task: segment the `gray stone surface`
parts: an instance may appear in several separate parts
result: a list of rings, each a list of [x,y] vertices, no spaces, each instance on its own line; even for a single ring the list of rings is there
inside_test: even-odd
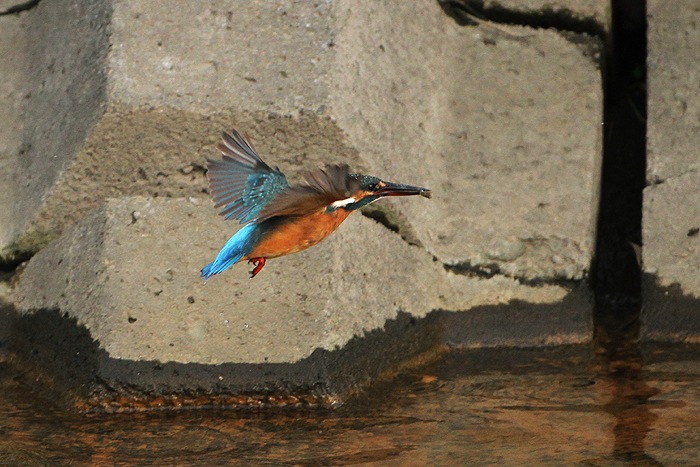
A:
[[[698,188],[700,184],[700,172],[695,171],[667,179],[664,183],[647,188],[644,197],[644,264],[645,278],[644,283],[643,335],[646,339],[664,341],[681,341],[689,343],[700,343],[700,196]]]
[[[647,190],[645,198],[644,225],[645,229],[644,254],[645,272],[658,276],[658,284],[663,287],[678,284],[690,295],[700,299],[700,235],[698,231],[700,224],[700,172],[690,172],[681,176],[670,178],[665,182]]]
[[[506,27],[507,35],[488,28],[458,27],[430,4],[399,3],[389,11],[371,1],[365,10],[358,9],[336,39],[339,54],[347,55],[335,70],[346,79],[339,95],[354,97],[334,104],[337,121],[375,172],[402,180],[414,180],[435,190],[434,202],[428,210],[399,199],[395,204],[411,224],[422,244],[444,263],[499,271],[509,276],[527,279],[582,279],[586,274],[592,253],[598,189],[601,109],[601,85],[598,67],[580,49],[556,32],[519,27]],[[357,50],[377,50],[371,67],[355,66]],[[418,8],[421,22],[396,22],[396,17],[413,15]],[[440,31],[440,41],[435,41],[435,31]]]
[[[647,177],[650,183],[681,175],[688,172],[700,170],[700,158],[696,152],[700,144],[700,101],[697,63],[687,57],[693,57],[700,46],[700,4],[692,0],[683,0],[671,3],[658,0],[649,0],[648,5],[648,123]]]
[[[203,284],[198,270],[213,258],[235,228],[235,224],[223,221],[211,206],[192,199],[150,199],[137,197],[111,200],[34,257],[22,275],[16,303],[23,314],[43,309],[58,309],[77,319],[114,359],[214,364],[295,362],[307,357],[317,348],[330,350],[345,346],[353,336],[383,327],[387,319],[395,319],[399,310],[419,319],[432,310],[468,310],[476,306],[506,304],[513,300],[531,303],[558,303],[569,291],[557,285],[530,287],[499,275],[488,280],[449,273],[423,249],[410,245],[384,227],[360,215],[351,216],[330,239],[305,252],[269,261],[255,280],[248,280],[248,265],[240,264]],[[563,343],[587,341],[589,330],[577,329],[563,337]]]
[[[2,202],[0,209],[0,246],[8,245],[17,234],[19,227],[16,218],[14,207],[17,202],[16,172],[23,134],[25,105],[31,89],[27,81],[28,59],[26,55],[15,51],[27,48],[27,27],[26,14],[20,15],[0,16],[0,68],[3,78],[0,82],[0,119],[3,123],[0,127],[0,198]]]
[[[9,181],[14,200],[4,206],[6,222],[0,223],[0,251],[3,256],[13,255],[13,244],[45,243],[45,234],[53,232],[36,228],[35,220],[53,191],[63,171],[75,158],[76,152],[82,147],[89,130],[101,114],[104,101],[105,69],[104,59],[108,49],[107,31],[108,5],[99,0],[81,2],[73,1],[44,2],[19,17],[23,23],[8,48],[5,60],[12,60],[17,67],[12,74],[21,74],[24,80],[18,90],[27,101],[21,104],[23,121],[18,133],[13,133],[10,155],[16,157],[15,176]],[[2,20],[11,22],[14,15]]]
[[[62,121],[77,122],[59,148],[33,149],[32,159],[60,160],[37,172],[46,183],[26,179],[34,204],[21,208],[22,215],[32,220],[25,233],[39,233],[38,239],[51,238],[108,197],[122,194],[206,197],[202,166],[221,130],[235,125],[252,135],[261,153],[290,174],[321,161],[344,161],[388,179],[426,185],[434,189],[437,196],[429,209],[400,201],[390,205],[401,222],[439,261],[463,267],[487,269],[526,280],[582,279],[586,274],[591,257],[597,196],[601,100],[599,71],[584,50],[556,32],[504,26],[503,31],[459,26],[434,2],[360,2],[255,4],[212,1],[173,8],[170,3],[116,2],[93,6],[93,27],[85,30],[52,16],[67,6],[67,2],[43,2],[36,11],[61,30],[69,29],[76,45],[84,40],[96,58],[75,63],[70,72],[92,76],[93,99],[80,108],[67,108],[73,118],[61,120],[45,111],[35,124],[52,129]],[[65,88],[63,81],[48,75],[52,90]],[[104,28],[110,28],[109,49],[105,46]],[[104,112],[92,127],[95,112]]]
[[[695,55],[700,45],[700,4],[692,1],[677,2],[649,1],[648,6],[648,136],[647,177],[649,185],[644,192],[643,238],[644,242],[643,257],[645,276],[644,289],[644,336],[649,339],[700,342],[700,234],[700,160],[697,149],[700,145],[700,85],[697,78],[700,68],[697,62],[687,58]]]

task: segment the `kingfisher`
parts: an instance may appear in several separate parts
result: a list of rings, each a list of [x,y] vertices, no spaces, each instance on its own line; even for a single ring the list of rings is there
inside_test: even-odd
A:
[[[260,158],[251,144],[236,130],[224,133],[217,147],[222,154],[222,160],[207,160],[207,175],[215,208],[221,208],[220,213],[226,220],[235,219],[245,225],[227,241],[214,260],[201,269],[201,276],[206,279],[227,269],[237,262],[245,260],[254,265],[249,278],[254,278],[266,264],[266,260],[298,252],[317,244],[329,235],[354,211],[383,197],[419,195],[430,199],[432,193],[429,189],[385,181],[373,176],[351,173],[348,164],[333,164],[305,173],[303,182],[289,186],[285,175],[277,167],[273,169]]]

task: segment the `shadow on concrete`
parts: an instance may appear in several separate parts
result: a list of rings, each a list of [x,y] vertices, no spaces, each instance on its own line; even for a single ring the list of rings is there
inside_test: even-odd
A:
[[[36,390],[47,399],[84,412],[147,410],[170,408],[223,407],[254,409],[274,407],[313,408],[335,408],[373,382],[390,379],[400,368],[420,365],[432,361],[449,348],[534,347],[589,343],[592,335],[589,292],[582,286],[573,290],[560,304],[536,305],[518,302],[499,306],[483,306],[464,312],[436,310],[419,319],[402,312],[379,329],[354,337],[344,347],[333,350],[317,349],[308,357],[293,363],[230,363],[215,365],[192,363],[124,360],[112,358],[92,337],[89,330],[60,310],[37,310],[32,313],[20,314],[8,304],[0,308],[0,350],[12,364],[33,381],[41,381]]]
[[[680,287],[677,283],[667,287],[660,286],[656,277],[651,274],[643,274],[644,305],[641,315],[641,340],[646,341],[700,343],[700,298],[684,294]]]

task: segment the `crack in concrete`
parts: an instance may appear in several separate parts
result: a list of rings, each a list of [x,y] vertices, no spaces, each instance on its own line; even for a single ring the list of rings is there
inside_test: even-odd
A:
[[[528,278],[507,273],[496,263],[473,264],[468,260],[452,263],[442,261],[426,249],[407,223],[402,220],[399,215],[387,206],[373,206],[360,210],[363,216],[373,220],[394,233],[398,234],[408,245],[419,248],[432,255],[433,261],[441,264],[445,271],[455,274],[486,279],[490,279],[497,276],[513,279],[522,285],[537,287],[549,285],[561,286],[570,289],[576,284],[580,284],[582,280],[574,280],[563,278],[544,278],[540,277]]]
[[[23,12],[28,11],[38,6],[42,0],[28,0],[28,1],[14,5],[8,8],[3,11],[0,11],[0,16],[16,14]]]
[[[693,167],[686,169],[677,173],[670,174],[665,177],[661,177],[657,175],[653,175],[650,179],[647,180],[645,187],[652,187],[657,185],[661,185],[669,180],[673,180],[697,173],[700,169]]]
[[[570,290],[581,283],[586,279],[580,280],[575,280],[563,278],[546,278],[538,277],[528,278],[504,272],[500,266],[496,263],[479,264],[477,265],[473,264],[469,261],[461,261],[457,263],[442,263],[444,269],[455,274],[488,279],[499,276],[515,280],[521,285],[533,287],[552,286],[559,286]],[[439,259],[433,256],[434,261],[439,261]]]
[[[439,4],[447,14],[462,26],[475,25],[485,25],[486,22],[500,24],[524,26],[539,29],[553,29],[564,32],[583,34],[604,38],[606,34],[605,26],[592,17],[582,17],[568,8],[544,7],[536,11],[529,12],[512,10],[503,5],[495,4],[485,5],[484,0],[438,0]]]
[[[416,246],[420,248],[425,249],[422,243],[409,224],[401,215],[393,210],[389,207],[384,205],[370,205],[361,209],[360,212],[363,216],[373,220],[386,228],[392,232],[397,234],[407,243],[412,246]]]
[[[562,286],[569,289],[574,285],[586,280],[586,277],[579,279],[569,279],[565,277],[526,277],[506,272],[497,262],[474,264],[469,260],[448,263],[438,258],[424,246],[407,221],[399,214],[386,205],[371,205],[359,211],[363,216],[373,220],[393,233],[398,234],[404,242],[411,246],[420,248],[427,253],[432,255],[433,261],[441,264],[445,271],[460,275],[490,279],[499,276],[515,280],[522,285],[537,287],[548,285]],[[521,240],[526,243],[547,241],[546,239],[533,238]]]

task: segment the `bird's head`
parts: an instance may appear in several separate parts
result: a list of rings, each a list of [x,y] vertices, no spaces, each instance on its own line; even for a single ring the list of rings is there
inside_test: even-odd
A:
[[[403,196],[420,195],[427,198],[431,198],[431,190],[415,186],[401,184],[385,181],[373,176],[360,174],[350,174],[349,177],[353,179],[354,185],[359,188],[351,197],[334,202],[332,207],[341,208],[352,211],[367,205],[381,198],[389,196]]]

